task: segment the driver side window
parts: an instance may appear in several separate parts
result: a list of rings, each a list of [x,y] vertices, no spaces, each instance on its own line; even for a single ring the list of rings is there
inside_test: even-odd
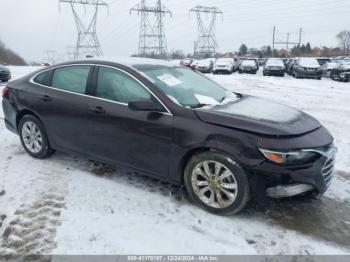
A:
[[[111,68],[104,67],[100,67],[98,74],[96,97],[127,104],[131,101],[136,100],[151,99],[151,94],[139,83],[134,79],[125,73],[119,70]]]

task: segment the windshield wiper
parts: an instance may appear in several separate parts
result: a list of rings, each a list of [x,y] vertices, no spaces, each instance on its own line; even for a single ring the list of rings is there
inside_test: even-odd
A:
[[[193,109],[196,109],[201,108],[207,106],[212,106],[209,104],[200,104],[196,105],[190,107]]]

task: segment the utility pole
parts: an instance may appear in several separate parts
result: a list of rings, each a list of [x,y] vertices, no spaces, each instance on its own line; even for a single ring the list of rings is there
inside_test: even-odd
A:
[[[299,48],[301,45],[301,43],[303,30],[304,29],[300,28],[299,35]]]
[[[78,34],[74,57],[75,59],[82,58],[89,56],[102,56],[103,52],[99,41],[97,35],[97,22],[98,12],[100,7],[107,7],[108,9],[108,4],[101,0],[59,0],[59,3],[69,4],[71,8],[74,18]],[[93,14],[88,24],[85,24],[82,19],[78,12],[78,6],[84,6],[84,8],[91,7]]]
[[[56,63],[57,53],[55,50],[47,50],[44,52],[45,58],[45,60],[52,65],[54,65]]]
[[[288,58],[289,46],[289,41],[290,33],[287,33],[286,49],[286,58]]]
[[[276,41],[276,28],[274,25],[273,32],[273,57],[274,55],[274,50],[276,45],[286,45],[286,57],[288,57],[289,50],[289,46],[291,45],[295,45],[299,46],[301,45],[302,37],[302,28],[300,28],[299,35],[299,42],[291,42],[290,39],[290,34],[288,31],[287,35],[287,38],[285,42],[281,41]]]
[[[163,20],[164,16],[168,14],[172,17],[172,12],[162,4],[161,0],[157,0],[156,6],[154,7],[147,5],[146,0],[142,0],[139,4],[130,9],[130,13],[135,12],[141,15],[141,19],[140,28],[138,54],[140,56],[145,57],[149,56],[154,57],[165,58],[167,55],[167,46]],[[151,18],[150,15],[154,15],[154,19]]]
[[[273,29],[273,37],[272,52],[272,57],[276,56],[275,55],[275,40],[276,26],[274,26]]]
[[[216,22],[217,15],[223,16],[223,12],[216,7],[207,7],[198,5],[191,9],[190,10],[190,14],[195,13],[197,17],[198,36],[196,41],[194,43],[194,57],[199,58],[203,58],[208,55],[214,57],[216,52],[216,48],[218,47],[215,34]],[[207,19],[206,22],[203,17],[205,15]],[[210,17],[210,20],[207,18]]]

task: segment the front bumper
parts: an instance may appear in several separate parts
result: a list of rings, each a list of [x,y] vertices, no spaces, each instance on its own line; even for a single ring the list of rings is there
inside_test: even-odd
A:
[[[298,71],[299,76],[306,78],[317,78],[322,77],[323,72],[321,71],[323,70],[315,71],[299,70]]]
[[[253,73],[257,72],[257,69],[255,68],[240,68],[239,71],[246,73]]]
[[[264,70],[265,74],[272,75],[281,75],[285,73],[285,70],[283,69],[266,69]]]
[[[3,73],[4,72],[0,72],[0,80],[7,80],[11,79],[11,74],[7,72]]]
[[[234,72],[233,71],[233,69],[232,68],[224,67],[216,67],[212,70],[215,72],[228,73]]]
[[[202,73],[211,73],[212,69],[211,67],[199,67],[197,66],[196,70]]]
[[[266,183],[267,195],[271,197],[290,197],[310,191],[315,191],[322,194],[327,190],[331,183],[334,175],[335,159],[337,149],[333,145],[324,150],[312,149],[306,151],[310,151],[318,153],[319,157],[312,163],[295,166],[285,166],[279,165],[266,161],[258,168],[257,173],[264,176]]]

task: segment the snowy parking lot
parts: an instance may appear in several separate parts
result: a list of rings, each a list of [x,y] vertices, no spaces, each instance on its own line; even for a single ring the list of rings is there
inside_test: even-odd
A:
[[[334,135],[338,149],[336,177],[327,193],[319,200],[306,199],[302,197],[284,200],[269,200],[266,210],[260,210],[253,203],[239,215],[227,217],[214,216],[193,205],[181,189],[147,178],[125,173],[119,169],[110,167],[78,157],[57,153],[47,160],[37,160],[29,157],[22,148],[18,137],[6,130],[1,109],[0,114],[0,258],[13,254],[214,254],[270,254],[350,254],[350,84],[336,82],[328,79],[318,80],[305,80],[288,77],[263,77],[261,71],[256,75],[208,75],[214,80],[231,90],[277,101],[300,109],[319,119]],[[39,68],[33,67],[10,67],[14,79]]]

